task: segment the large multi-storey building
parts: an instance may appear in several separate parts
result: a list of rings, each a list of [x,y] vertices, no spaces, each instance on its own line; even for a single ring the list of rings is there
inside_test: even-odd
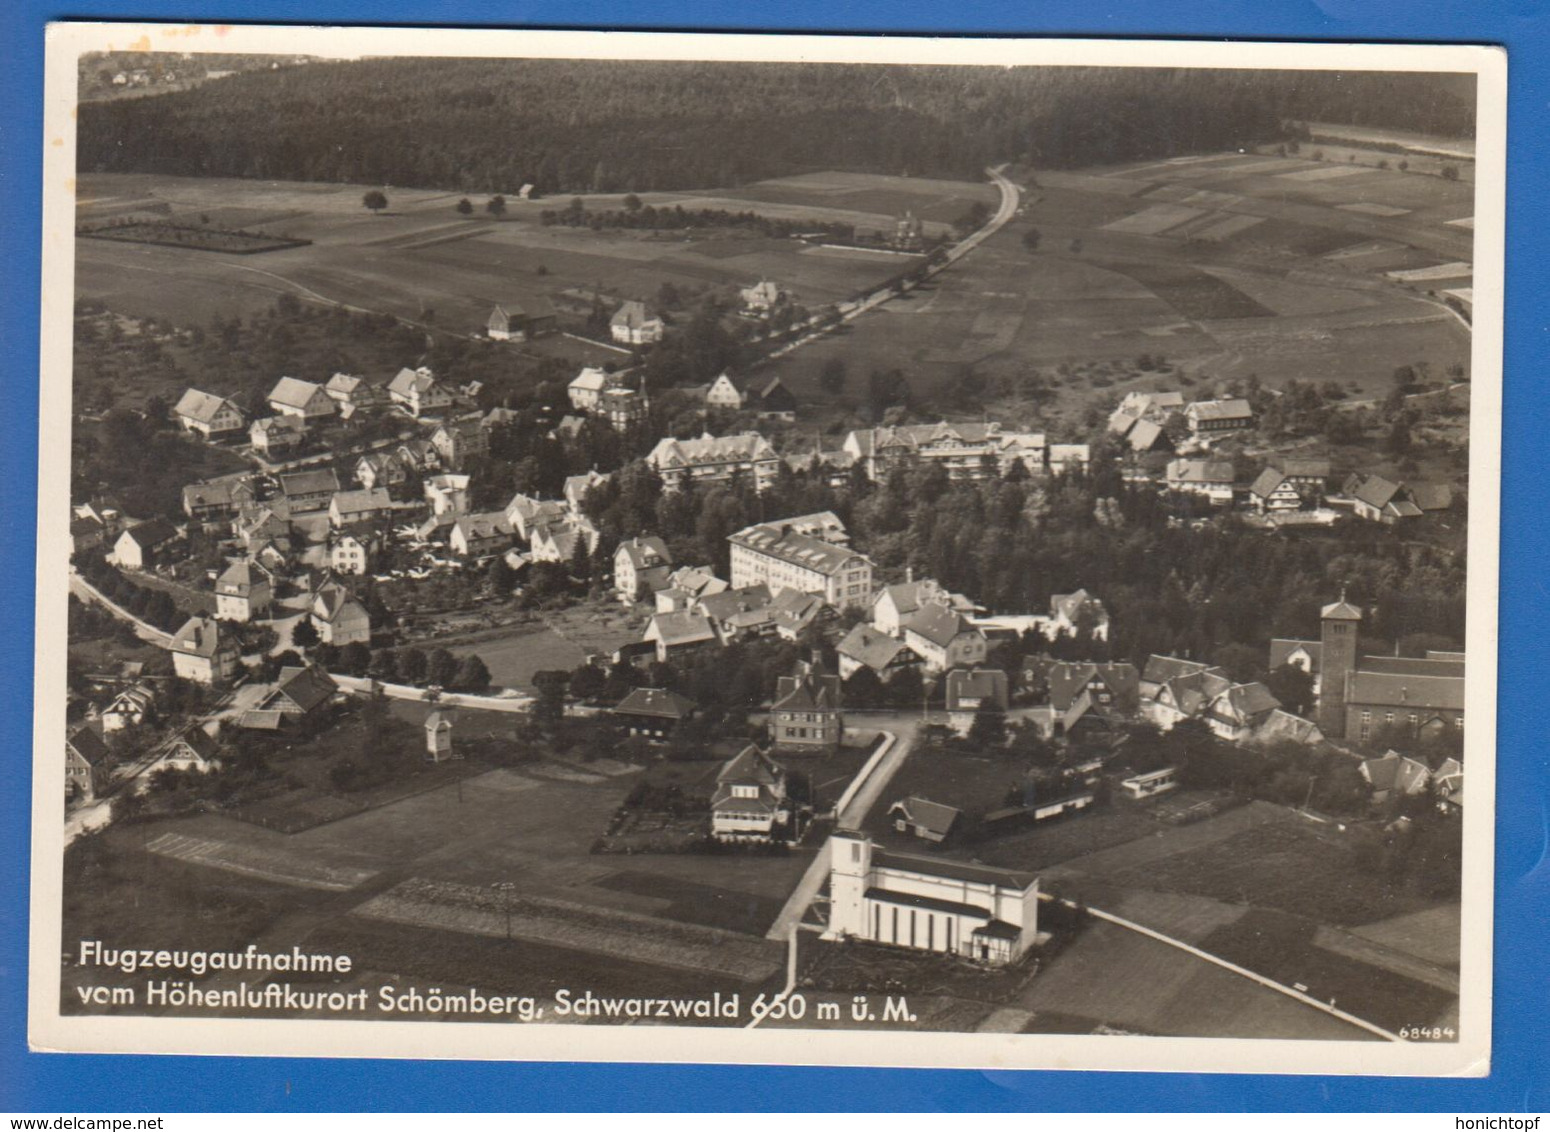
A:
[[[765,584],[775,593],[789,589],[817,595],[836,608],[866,608],[872,600],[872,563],[864,554],[800,533],[781,523],[751,526],[728,537],[731,544],[731,585],[735,588]]]
[[[1021,462],[1031,473],[1042,474],[1046,471],[1047,448],[1044,434],[1004,432],[998,422],[940,423],[932,425],[904,425],[851,431],[842,447],[874,482],[884,480],[895,470],[924,464],[942,466],[952,480],[982,480],[999,476],[1014,462]]]
[[[661,476],[666,490],[677,490],[687,485],[725,483],[740,475],[748,478],[756,490],[762,491],[773,485],[780,467],[780,458],[765,438],[754,432],[717,437],[706,433],[697,439],[682,440],[667,438],[660,441],[646,458],[647,463]]]

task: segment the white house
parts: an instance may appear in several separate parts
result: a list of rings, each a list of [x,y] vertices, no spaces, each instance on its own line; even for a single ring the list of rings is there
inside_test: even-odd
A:
[[[666,586],[673,559],[664,541],[655,535],[623,540],[616,549],[614,557],[614,587],[622,602],[630,603],[643,600]]]
[[[771,841],[781,838],[789,828],[790,816],[787,794],[787,771],[753,745],[749,745],[725,764],[717,775],[716,788],[711,800],[712,832],[717,839],[733,841]]]
[[[740,288],[740,296],[744,311],[759,315],[767,314],[783,299],[783,294],[777,284],[772,281],[762,279],[751,287]]]
[[[404,408],[412,416],[418,418],[431,412],[449,407],[453,402],[453,395],[437,382],[432,371],[424,366],[414,370],[402,368],[387,387],[391,402]]]
[[[460,515],[453,524],[449,536],[448,544],[453,553],[465,558],[478,559],[502,552],[511,546],[513,529],[502,512]]]
[[[434,516],[459,514],[467,510],[470,476],[465,474],[444,473],[429,478],[425,481],[423,489],[425,498],[430,502]]]
[[[175,674],[181,678],[204,684],[224,684],[234,676],[240,662],[240,651],[234,632],[223,632],[216,619],[195,616],[186,621],[173,637],[169,646],[172,655]]]
[[[110,562],[125,568],[143,570],[155,564],[166,547],[178,537],[178,532],[171,524],[161,519],[153,519],[128,528],[119,535],[108,558]]]
[[[240,408],[227,398],[190,388],[181,397],[172,413],[185,430],[198,433],[208,440],[231,436],[241,431],[246,425],[246,418]]]
[[[386,487],[377,488],[337,492],[331,499],[329,506],[330,525],[336,528],[349,526],[391,515],[395,507]]]
[[[340,585],[325,585],[316,595],[310,609],[310,620],[323,643],[340,646],[356,643],[370,644],[371,630],[370,617],[364,606]]]
[[[651,314],[644,303],[636,300],[630,300],[623,303],[610,319],[610,333],[613,340],[622,344],[635,345],[651,344],[661,341],[665,332],[665,324],[659,316]]]
[[[603,392],[615,385],[616,378],[599,367],[586,367],[568,384],[567,393],[571,406],[580,411],[587,412],[594,411],[599,405]]]
[[[292,417],[307,423],[318,421],[335,414],[338,406],[318,384],[290,377],[281,377],[268,396],[268,404],[277,415]]]
[[[735,384],[728,373],[723,372],[711,384],[705,394],[705,404],[708,409],[734,412],[742,409],[747,399],[747,394]]]
[[[272,601],[272,590],[268,573],[248,560],[239,560],[228,567],[217,579],[215,589],[217,606],[216,619],[244,622],[263,616],[269,609]]]
[[[747,476],[757,492],[772,487],[779,472],[780,458],[768,441],[757,433],[745,433],[716,438],[707,432],[697,439],[680,440],[672,438],[661,439],[647,456],[645,461],[661,476],[665,490],[677,490],[687,484],[724,483],[739,475]]]
[[[1039,883],[1036,876],[937,858],[919,857],[881,849],[862,833],[840,830],[831,835],[827,845],[830,867],[830,913],[824,939],[852,939],[954,955],[990,965],[1004,965],[1019,961],[1038,940]]]

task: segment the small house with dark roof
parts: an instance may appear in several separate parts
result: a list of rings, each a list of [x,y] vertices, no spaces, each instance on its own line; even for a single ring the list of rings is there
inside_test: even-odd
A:
[[[771,731],[776,745],[819,748],[838,746],[842,740],[844,727],[841,711],[841,682],[838,676],[823,671],[812,664],[803,663],[796,674],[779,678],[770,716]]]
[[[290,452],[301,444],[305,436],[305,427],[300,418],[286,416],[275,416],[255,420],[249,428],[249,440],[254,450],[265,456],[273,456]]]
[[[305,717],[319,711],[331,700],[338,690],[337,684],[328,673],[315,666],[286,666],[280,670],[276,687],[261,700],[256,711],[273,712],[293,718]]]
[[[887,817],[896,832],[903,833],[934,843],[939,844],[947,840],[961,816],[961,811],[956,808],[916,796],[912,796],[895,801],[889,808]]]
[[[1346,494],[1352,499],[1354,512],[1357,517],[1386,525],[1392,525],[1401,521],[1420,517],[1423,513],[1408,487],[1377,475],[1359,474],[1347,481]]]
[[[609,713],[633,736],[640,736],[653,741],[668,739],[681,723],[693,718],[697,710],[694,702],[686,697],[666,689],[650,688],[635,688]]]
[[[556,332],[558,328],[558,318],[553,304],[544,295],[522,299],[510,299],[494,307],[486,323],[487,334],[493,341],[524,341]]]
[[[187,729],[170,743],[161,761],[162,766],[205,773],[215,768],[218,763],[219,747],[215,740],[201,727],[195,726]]]
[[[772,841],[784,838],[792,824],[787,793],[787,771],[754,745],[749,745],[725,764],[716,776],[716,788],[711,800],[711,826],[713,836],[721,840],[738,841]]]
[[[153,519],[128,528],[121,533],[115,543],[109,560],[119,566],[131,569],[144,570],[156,565],[165,558],[170,546],[178,537],[178,530],[170,523],[161,519]]]
[[[66,766],[66,797],[86,801],[92,800],[106,788],[111,760],[110,751],[101,736],[88,724],[68,733],[65,746]]]
[[[922,658],[899,638],[887,634],[865,623],[859,623],[851,629],[836,647],[839,671],[842,678],[849,679],[859,668],[868,667],[881,679],[885,681],[898,671],[907,668],[919,669],[923,663]]]
[[[798,405],[795,397],[779,377],[774,377],[755,388],[750,399],[756,412],[760,419],[783,421],[787,422],[795,420]]]
[[[1050,665],[1045,673],[1051,707],[1057,714],[1065,715],[1085,692],[1090,698],[1093,710],[1099,715],[1117,718],[1128,718],[1138,713],[1140,708],[1140,675],[1135,666],[1127,662],[1101,663],[1081,663],[1057,662]]]
[[[974,668],[969,670],[957,669],[948,672],[945,683],[945,699],[949,725],[961,735],[966,735],[972,727],[975,717],[981,712],[1006,713],[1009,703],[1009,681],[1006,673],[999,669]]]

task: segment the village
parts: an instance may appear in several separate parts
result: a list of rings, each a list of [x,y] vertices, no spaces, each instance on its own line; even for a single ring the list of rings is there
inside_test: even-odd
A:
[[[765,270],[734,284],[540,287],[545,264],[479,317],[328,310],[285,291],[269,312],[194,328],[79,303],[80,384],[70,536],[69,730],[64,752],[69,922],[134,929],[157,911],[191,918],[213,942],[298,921],[374,966],[465,984],[590,977],[596,985],[677,987],[701,973],[770,992],[910,989],[937,1028],[1083,1033],[1215,1033],[1206,1002],[1231,1002],[1245,1034],[1395,1038],[1406,1026],[1456,1023],[1465,670],[1461,613],[1470,386],[1462,364],[1384,349],[1357,380],[1223,376],[1148,352],[1052,362],[923,391],[913,371],[883,366],[866,346],[881,325],[910,335],[1052,241],[1028,222],[1081,187],[1075,175],[996,166],[928,221],[904,207],[868,231],[834,220],[687,209],[629,195],[547,207],[529,182],[437,224],[498,223],[514,209],[545,239],[692,222],[787,255],[866,264],[869,274],[828,292]],[[313,254],[308,236],[226,247],[264,234],[127,214],[77,235],[183,254]],[[1468,296],[1383,280],[1448,334],[1468,336]],[[1162,203],[1094,228],[1089,240],[1152,240],[1193,210]],[[256,344],[309,365],[227,374],[218,355]],[[146,357],[132,398],[112,388],[118,355]],[[116,898],[151,873],[165,880],[146,908]],[[374,224],[389,200],[372,190],[351,223]],[[1243,167],[1300,168],[1283,146]],[[1063,270],[1094,248],[1062,235]]]

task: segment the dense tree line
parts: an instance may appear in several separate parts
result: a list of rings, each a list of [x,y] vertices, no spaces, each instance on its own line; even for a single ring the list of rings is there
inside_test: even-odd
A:
[[[1288,120],[1346,121],[1463,135],[1473,127],[1472,93],[1431,76],[1208,70],[643,62],[410,58],[337,62],[238,75],[188,91],[80,107],[79,169],[460,188],[465,191],[512,192],[530,182],[542,193],[660,190],[731,185],[810,170],[833,168],[979,179],[986,164],[1012,160],[1048,167],[1070,167],[1226,149],[1288,135]]]

